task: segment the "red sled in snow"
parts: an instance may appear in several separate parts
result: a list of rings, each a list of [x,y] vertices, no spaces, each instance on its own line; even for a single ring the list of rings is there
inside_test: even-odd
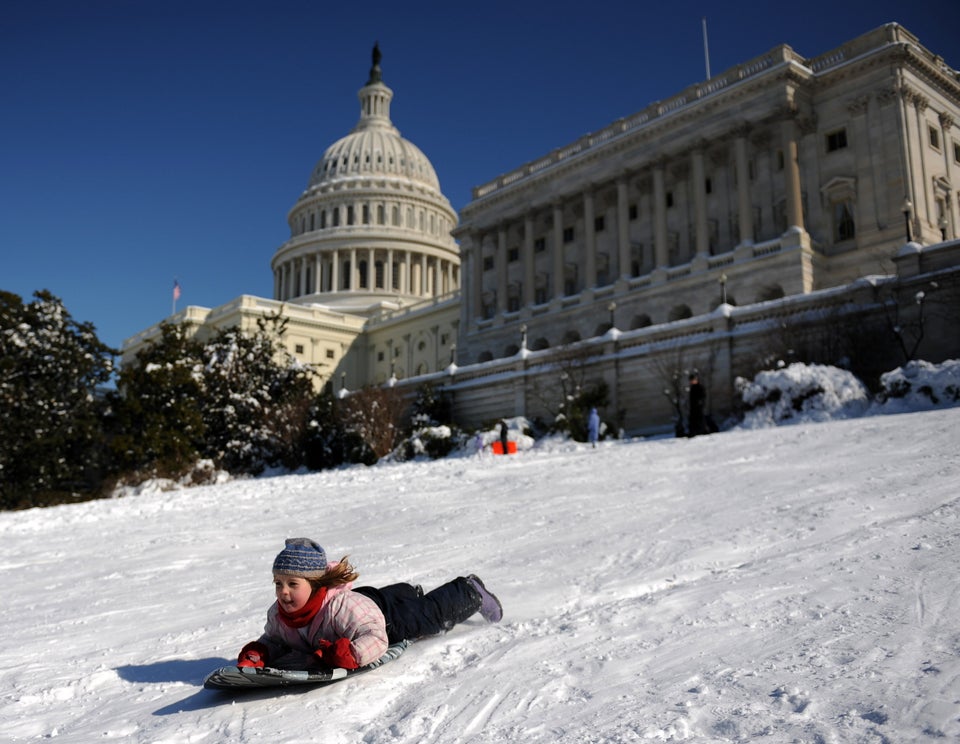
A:
[[[504,454],[502,441],[494,441],[492,444],[492,450],[494,455],[513,454],[517,454],[517,443],[513,441],[507,441],[507,452]]]

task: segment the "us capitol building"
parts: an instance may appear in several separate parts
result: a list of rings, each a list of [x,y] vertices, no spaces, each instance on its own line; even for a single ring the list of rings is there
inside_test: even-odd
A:
[[[666,348],[686,365],[708,365],[717,407],[729,399],[737,363],[732,341],[724,347],[717,336],[823,303],[868,277],[955,266],[960,215],[960,74],[900,25],[892,22],[812,59],[782,45],[478,186],[458,217],[442,193],[436,173],[424,153],[401,135],[390,120],[391,89],[383,83],[377,47],[368,81],[359,92],[360,119],[351,132],[327,148],[288,215],[290,235],[271,260],[274,282],[273,299],[244,296],[215,309],[190,306],[165,320],[193,327],[201,338],[226,325],[255,330],[258,317],[279,312],[289,320],[284,341],[290,352],[342,391],[383,383],[412,388],[427,380],[448,388],[464,425],[495,417],[537,413],[536,391],[557,355],[579,347],[589,376],[612,385],[612,406],[628,430],[653,431],[672,416],[655,373]],[[124,342],[124,363],[160,332],[156,325]]]

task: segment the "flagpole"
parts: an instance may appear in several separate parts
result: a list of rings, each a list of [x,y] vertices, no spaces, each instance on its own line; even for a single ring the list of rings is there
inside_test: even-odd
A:
[[[707,29],[706,17],[704,16],[702,19],[703,39],[706,71],[706,79],[709,80],[711,76],[708,46]]]

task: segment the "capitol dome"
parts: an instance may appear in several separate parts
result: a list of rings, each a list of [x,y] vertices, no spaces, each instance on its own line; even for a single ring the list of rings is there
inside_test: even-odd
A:
[[[321,303],[349,311],[368,313],[380,307],[385,301],[407,305],[451,295],[459,289],[459,251],[451,234],[458,217],[443,193],[431,162],[417,146],[402,137],[390,118],[390,104],[394,92],[382,82],[379,49],[375,45],[369,79],[359,93],[361,117],[350,133],[330,145],[312,171],[307,186],[287,216],[292,237],[278,249],[272,260],[275,299],[301,303]]]

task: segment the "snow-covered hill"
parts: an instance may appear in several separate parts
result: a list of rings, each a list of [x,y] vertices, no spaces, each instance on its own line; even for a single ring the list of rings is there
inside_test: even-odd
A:
[[[5,741],[242,742],[626,742],[641,741],[897,742],[960,739],[960,408],[728,432],[701,438],[602,443],[595,449],[572,443],[549,442],[513,457],[476,456],[247,480],[39,510],[0,514],[0,681],[0,739]],[[501,626],[472,620],[447,635],[416,643],[401,659],[373,673],[317,691],[232,698],[199,687],[206,672],[233,659],[241,644],[258,636],[272,597],[271,559],[292,535],[319,540],[333,557],[349,554],[367,584],[409,580],[431,587],[457,574],[476,572],[500,595],[507,613]]]

